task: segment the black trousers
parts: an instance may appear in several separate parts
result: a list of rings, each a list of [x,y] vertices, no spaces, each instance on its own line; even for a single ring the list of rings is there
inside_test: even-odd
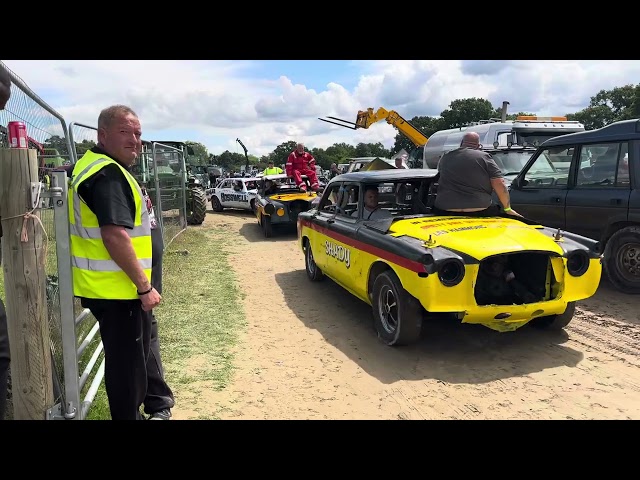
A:
[[[147,377],[147,390],[143,401],[145,413],[150,414],[165,409],[171,409],[175,405],[173,393],[164,378],[164,371],[161,359],[159,341],[157,320],[151,312],[151,333],[149,354],[146,367]]]
[[[82,299],[82,306],[90,309],[99,323],[100,333],[104,348],[105,362],[105,386],[112,420],[137,420],[142,419],[139,409],[146,397],[148,384],[147,365],[150,355],[152,320],[152,313],[143,311],[141,300],[100,300]]]
[[[6,404],[8,392],[8,373],[10,362],[10,355],[6,313],[5,306],[1,298],[0,300],[0,421],[5,419],[6,413]]]

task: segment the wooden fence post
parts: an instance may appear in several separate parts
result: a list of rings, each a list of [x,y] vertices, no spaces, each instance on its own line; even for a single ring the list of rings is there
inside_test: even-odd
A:
[[[24,221],[24,215],[33,210],[32,190],[37,194],[38,178],[38,165],[36,149],[0,149],[0,215],[3,229],[2,246],[2,260],[5,283],[5,298],[10,346],[13,407],[15,420],[30,419],[40,420],[45,419],[47,409],[53,406],[53,384],[46,290],[46,273],[45,269],[47,242],[42,240],[44,234],[39,209],[34,210],[31,217]]]

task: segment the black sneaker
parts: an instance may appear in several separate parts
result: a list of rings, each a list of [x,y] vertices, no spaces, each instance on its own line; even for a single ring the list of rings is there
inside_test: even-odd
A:
[[[171,413],[169,409],[164,409],[157,412],[155,412],[147,419],[150,420],[170,420],[171,416]]]

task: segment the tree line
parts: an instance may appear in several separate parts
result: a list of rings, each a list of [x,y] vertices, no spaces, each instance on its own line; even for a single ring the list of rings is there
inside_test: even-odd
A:
[[[564,114],[568,120],[579,121],[588,130],[600,128],[616,121],[640,118],[640,84],[634,85],[630,84],[608,90],[602,90],[590,98],[590,104],[585,108],[577,112]],[[461,127],[469,123],[492,118],[500,119],[502,114],[502,105],[495,107],[486,99],[474,97],[454,100],[438,117],[416,116],[407,121],[428,138],[438,130]],[[203,144],[198,142],[184,141],[193,148],[194,154],[188,160],[195,165],[218,165],[230,170],[239,170],[245,166],[248,157],[249,164],[261,170],[272,160],[277,166],[285,163],[287,156],[296,146],[296,141],[281,142],[270,154],[258,157],[254,155],[234,153],[227,150],[219,154],[211,154]],[[404,135],[398,131],[392,149],[386,149],[381,142],[352,145],[345,143],[337,143],[325,149],[313,148],[310,152],[322,168],[328,169],[332,163],[344,163],[344,158],[355,157],[377,156],[391,158],[403,149],[408,152],[412,151],[416,146]],[[67,152],[65,140],[57,136],[52,136],[43,144],[47,148],[55,148],[64,156]],[[535,113],[520,112],[506,115],[506,120],[512,120],[521,115],[535,115]],[[94,142],[83,139],[82,145],[78,145],[79,151],[83,151]]]

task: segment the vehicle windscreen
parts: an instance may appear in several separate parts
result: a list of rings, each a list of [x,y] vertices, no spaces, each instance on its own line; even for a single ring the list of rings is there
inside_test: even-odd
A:
[[[505,174],[519,173],[533,154],[533,150],[524,151],[518,150],[507,150],[499,152],[490,152],[497,165],[501,170]],[[548,164],[549,170],[547,171],[553,171],[552,167]]]

